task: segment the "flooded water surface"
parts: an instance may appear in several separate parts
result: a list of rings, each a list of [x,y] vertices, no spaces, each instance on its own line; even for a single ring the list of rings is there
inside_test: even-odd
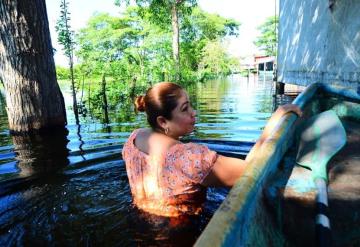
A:
[[[63,90],[68,107],[67,112],[69,123],[67,127],[68,134],[61,133],[42,137],[11,137],[8,133],[4,99],[0,103],[0,246],[26,245],[39,246],[48,245],[73,246],[77,245],[90,246],[96,245],[109,246],[137,246],[160,245],[186,246],[192,245],[226,195],[228,190],[224,188],[209,189],[204,211],[200,216],[181,219],[155,217],[142,212],[133,206],[124,163],[121,158],[121,147],[131,132],[136,128],[148,126],[144,114],[135,114],[131,106],[115,105],[109,110],[110,124],[102,124],[101,116],[94,114],[88,108],[88,114],[80,119],[80,125],[76,125],[70,108],[71,102],[67,90]],[[273,109],[273,91],[272,82],[258,81],[256,77],[244,78],[237,76],[232,76],[228,78],[201,83],[187,88],[194,107],[197,111],[197,119],[196,130],[188,138],[206,143],[224,153],[228,152],[243,158],[244,151],[239,151],[236,147],[245,146],[249,148],[258,137]]]

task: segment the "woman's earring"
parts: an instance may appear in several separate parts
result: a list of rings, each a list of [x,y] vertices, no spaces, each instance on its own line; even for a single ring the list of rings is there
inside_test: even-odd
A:
[[[165,128],[165,135],[168,135],[169,129],[170,128]]]

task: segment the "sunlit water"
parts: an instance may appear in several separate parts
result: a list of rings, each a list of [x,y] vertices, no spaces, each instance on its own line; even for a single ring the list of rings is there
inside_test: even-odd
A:
[[[41,246],[45,245],[124,246],[163,245],[185,246],[192,245],[228,192],[226,188],[209,189],[204,211],[200,216],[183,219],[171,219],[151,216],[138,210],[133,206],[124,164],[120,155],[122,145],[134,128],[147,127],[145,116],[141,114],[136,115],[131,107],[114,107],[110,112],[111,124],[102,124],[99,119],[89,114],[81,119],[81,126],[76,125],[70,108],[67,109],[69,135],[47,136],[40,138],[13,138],[8,134],[6,114],[2,98],[0,113],[0,246],[15,245],[27,245]],[[258,81],[256,77],[244,78],[237,76],[232,76],[226,79],[210,81],[192,86],[187,89],[197,111],[197,119],[196,130],[187,138],[199,140],[220,152],[242,157],[260,135],[261,131],[272,112],[274,103],[272,82]],[[72,104],[68,93],[65,89],[64,94],[67,106]],[[245,150],[238,151],[236,146],[245,146]]]

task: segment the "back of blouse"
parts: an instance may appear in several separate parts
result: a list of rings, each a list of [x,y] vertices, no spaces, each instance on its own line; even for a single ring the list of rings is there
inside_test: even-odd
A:
[[[183,214],[198,214],[201,210],[201,206],[206,197],[206,188],[201,185],[202,182],[211,170],[216,160],[217,156],[216,152],[210,150],[205,146],[192,143],[183,144],[183,143],[172,145],[163,156],[148,155],[138,149],[134,144],[135,139],[140,130],[135,130],[124,145],[122,152],[123,158],[126,164],[126,168],[134,203],[138,207],[143,210],[153,214],[165,216],[177,216]]]

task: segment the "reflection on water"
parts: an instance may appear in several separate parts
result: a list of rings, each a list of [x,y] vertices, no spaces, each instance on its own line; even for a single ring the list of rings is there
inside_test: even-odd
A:
[[[233,76],[222,80],[211,81],[205,84],[198,84],[194,91],[190,90],[191,100],[193,101],[198,112],[198,122],[197,127],[194,133],[194,137],[201,138],[212,138],[225,140],[248,141],[255,141],[260,134],[262,129],[270,115],[273,107],[272,103],[273,99],[272,97],[273,93],[272,82],[257,81],[254,76],[248,80],[246,77]]]
[[[39,176],[47,174],[53,174],[68,165],[68,152],[67,145],[68,141],[67,136],[67,130],[66,129],[53,133],[45,133],[41,135],[19,136],[14,136],[12,137],[16,162],[18,168],[20,177]]]
[[[102,124],[102,116],[91,115],[91,109],[87,109],[87,116],[80,118],[81,125],[76,125],[70,108],[67,113],[69,124],[65,133],[50,136],[12,137],[8,134],[4,101],[0,100],[0,246],[13,245],[92,245],[120,246],[149,245],[168,245],[187,246],[192,244],[205,226],[216,209],[226,196],[228,190],[223,188],[209,189],[204,211],[200,216],[180,220],[157,217],[151,217],[132,206],[130,192],[124,164],[121,158],[121,147],[133,129],[147,126],[145,116],[141,114],[136,115],[133,111],[132,106],[121,103],[111,106],[109,113],[110,124]],[[233,76],[226,79],[210,81],[206,83],[194,85],[187,88],[194,107],[198,110],[196,129],[191,135],[191,139],[219,140],[212,146],[219,151],[231,150],[231,154],[240,156],[241,152],[237,149],[241,141],[253,142],[257,139],[273,109],[273,91],[271,82],[257,81],[255,77],[245,78]],[[65,102],[70,106],[72,101]]]

